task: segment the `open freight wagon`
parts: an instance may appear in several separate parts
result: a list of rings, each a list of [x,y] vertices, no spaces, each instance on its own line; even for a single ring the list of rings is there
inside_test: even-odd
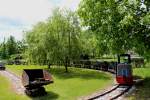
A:
[[[53,83],[53,79],[51,74],[47,71],[42,69],[24,69],[23,71],[22,78],[22,82],[23,86],[27,89],[25,91],[27,95],[35,96],[38,95],[42,95],[46,93],[44,87],[42,86],[47,85],[49,85],[47,84]]]

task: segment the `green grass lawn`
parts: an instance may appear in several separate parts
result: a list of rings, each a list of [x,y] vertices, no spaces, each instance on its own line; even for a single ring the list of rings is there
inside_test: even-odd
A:
[[[49,94],[43,97],[31,98],[29,99],[36,100],[71,100],[75,100],[80,97],[83,96],[88,95],[94,92],[104,88],[106,87],[113,82],[112,78],[110,74],[107,74],[103,72],[99,72],[94,70],[85,69],[75,68],[69,68],[69,72],[67,73],[65,73],[65,71],[64,67],[55,67],[57,66],[53,67],[48,71],[53,75],[54,81],[54,83],[46,86],[46,90],[48,93]],[[19,66],[13,65],[11,66],[7,66],[7,68],[15,73],[20,76],[22,73],[22,69],[26,69],[41,68],[45,69],[48,67],[44,66]]]
[[[132,94],[132,95],[128,97],[128,99],[133,100],[150,100],[150,67],[148,68],[136,68],[133,70],[134,74],[134,76],[137,76],[145,79],[144,80],[142,83],[143,84],[137,85],[136,84],[136,88],[137,90],[133,93]]]
[[[4,77],[0,75],[0,100],[30,100],[27,96],[19,95],[18,95],[15,93],[14,93],[12,88],[11,87],[10,81]]]

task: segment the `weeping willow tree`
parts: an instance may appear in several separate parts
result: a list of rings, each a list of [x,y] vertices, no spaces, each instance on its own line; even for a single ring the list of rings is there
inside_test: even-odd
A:
[[[79,24],[78,18],[75,13],[68,10],[63,10],[55,9],[53,12],[52,16],[49,17],[46,21],[47,22],[40,22],[33,27],[31,31],[26,32],[26,39],[28,46],[28,52],[27,50],[28,57],[30,62],[37,64],[46,64],[50,67],[51,64],[63,64],[65,67],[67,72],[67,66],[69,66],[71,62],[71,61],[79,59],[80,51],[81,53],[80,46],[80,40],[79,42],[80,36],[80,32],[81,30]]]

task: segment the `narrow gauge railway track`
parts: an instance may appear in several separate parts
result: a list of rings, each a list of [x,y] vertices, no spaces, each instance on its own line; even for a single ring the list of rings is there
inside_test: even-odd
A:
[[[87,99],[90,100],[115,100],[122,96],[124,94],[129,91],[129,89],[133,86],[120,85],[116,85],[118,86],[114,86],[112,89],[105,92],[101,94],[94,97]]]
[[[118,84],[120,85],[114,85],[111,89],[104,92],[105,93],[100,94],[90,97],[89,97],[84,100],[121,100],[122,96],[126,93],[131,89],[132,85],[122,85]],[[117,61],[116,63],[115,61],[113,66],[109,66],[112,64],[108,62],[100,62],[102,63],[98,63],[97,65],[90,65],[87,67],[83,65],[85,67],[80,67],[82,68],[89,69],[98,70],[110,73],[114,75],[115,76],[117,72],[116,73]]]

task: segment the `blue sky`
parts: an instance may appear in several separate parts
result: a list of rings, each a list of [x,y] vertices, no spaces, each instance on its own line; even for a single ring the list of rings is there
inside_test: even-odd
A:
[[[53,9],[56,7],[64,8],[68,8],[74,11],[75,10],[76,10],[80,1],[81,0],[0,0],[0,41],[3,41],[4,37],[7,38],[11,35],[15,36],[16,39],[21,40],[23,35],[23,31],[30,30],[34,24],[38,23],[37,22],[46,20],[51,14]]]

